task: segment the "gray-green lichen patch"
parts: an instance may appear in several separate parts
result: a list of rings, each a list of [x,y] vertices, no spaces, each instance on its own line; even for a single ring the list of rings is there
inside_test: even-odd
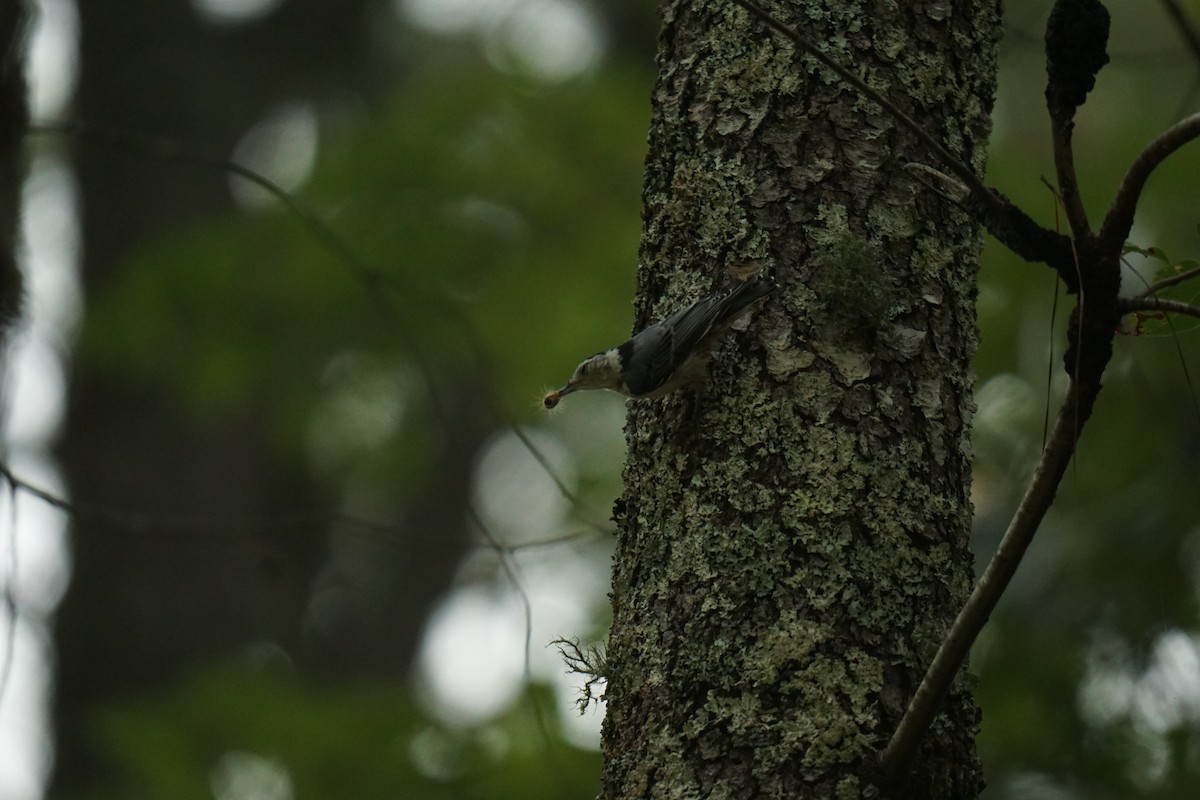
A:
[[[817,346],[817,350],[821,357],[829,362],[835,369],[842,385],[851,385],[868,378],[871,373],[871,354],[863,351],[843,348],[831,343],[819,342]]]
[[[966,442],[973,342],[970,289],[977,237],[958,214],[913,180],[903,165],[928,158],[888,116],[730,3],[668,0],[647,175],[641,304],[665,309],[696,289],[709,287],[751,259],[766,265],[781,287],[719,350],[698,415],[686,422],[680,397],[630,404],[626,490],[618,511],[606,742],[605,797],[869,797],[860,769],[874,757],[969,581]],[[976,50],[992,48],[979,22],[909,11],[906,3],[803,3],[798,20],[824,50],[859,66],[865,81],[905,100],[938,136],[979,156],[981,122],[955,118],[988,102],[968,99],[987,82],[967,73],[968,59],[947,37],[965,32]],[[931,787],[955,765],[941,756],[916,771],[928,797],[971,796],[970,757],[960,782],[937,793]],[[972,720],[969,704],[952,697],[938,744],[958,742]]]

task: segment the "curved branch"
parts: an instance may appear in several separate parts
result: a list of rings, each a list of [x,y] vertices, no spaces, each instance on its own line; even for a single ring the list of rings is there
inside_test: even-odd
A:
[[[1108,249],[1119,247],[1126,239],[1130,231],[1140,196],[1150,175],[1164,160],[1193,139],[1200,138],[1200,114],[1194,114],[1174,124],[1147,145],[1129,167],[1102,226],[1098,237],[1102,247]]]
[[[880,768],[887,782],[892,782],[907,770],[921,740],[931,724],[952,682],[966,660],[969,650],[1001,597],[1052,502],[1072,456],[1084,420],[1079,413],[1080,408],[1090,408],[1100,385],[1082,384],[1072,380],[1032,480],[995,554],[948,632],[887,746],[880,757]]]

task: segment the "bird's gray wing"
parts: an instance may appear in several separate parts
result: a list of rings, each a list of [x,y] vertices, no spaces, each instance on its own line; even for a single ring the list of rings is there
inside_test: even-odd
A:
[[[622,376],[629,394],[636,397],[647,394],[662,385],[670,376],[672,372],[671,366],[672,338],[670,330],[661,323],[655,323],[637,334],[618,348],[618,354],[622,369]]]
[[[663,386],[699,347],[714,328],[724,329],[733,323],[749,305],[775,290],[775,282],[769,277],[737,284],[727,291],[710,295],[675,313],[664,320],[646,328],[618,349],[625,385],[633,396],[648,394]]]
[[[631,393],[636,396],[647,394],[665,384],[711,329],[720,314],[725,297],[710,296],[641,331],[622,347],[621,359],[626,368],[625,382]]]
[[[711,295],[676,313],[662,324],[670,326],[674,332],[674,346],[676,366],[685,360],[711,330],[722,314],[727,300],[727,295]]]
[[[722,326],[730,324],[740,316],[747,307],[774,291],[777,287],[773,278],[766,277],[740,283],[736,285],[723,296],[715,326]]]

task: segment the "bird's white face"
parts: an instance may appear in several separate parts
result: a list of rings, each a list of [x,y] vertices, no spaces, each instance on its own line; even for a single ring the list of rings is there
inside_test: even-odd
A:
[[[597,389],[611,389],[622,392],[622,382],[620,372],[620,360],[616,349],[590,356],[575,369],[570,380],[560,389],[550,393],[543,398],[543,404],[546,409],[552,409],[556,407],[563,396],[580,390]]]
[[[617,389],[620,385],[619,365],[615,352],[607,351],[591,356],[579,365],[562,391],[564,394],[574,391],[592,389]]]

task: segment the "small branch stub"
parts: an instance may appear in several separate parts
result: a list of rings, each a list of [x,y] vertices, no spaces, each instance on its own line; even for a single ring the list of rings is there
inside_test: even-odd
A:
[[[1052,117],[1059,123],[1069,121],[1095,84],[1096,75],[1109,60],[1106,50],[1110,24],[1109,11],[1097,0],[1060,0],[1054,6],[1047,24],[1046,47],[1048,82],[1046,90],[1047,103]]]

